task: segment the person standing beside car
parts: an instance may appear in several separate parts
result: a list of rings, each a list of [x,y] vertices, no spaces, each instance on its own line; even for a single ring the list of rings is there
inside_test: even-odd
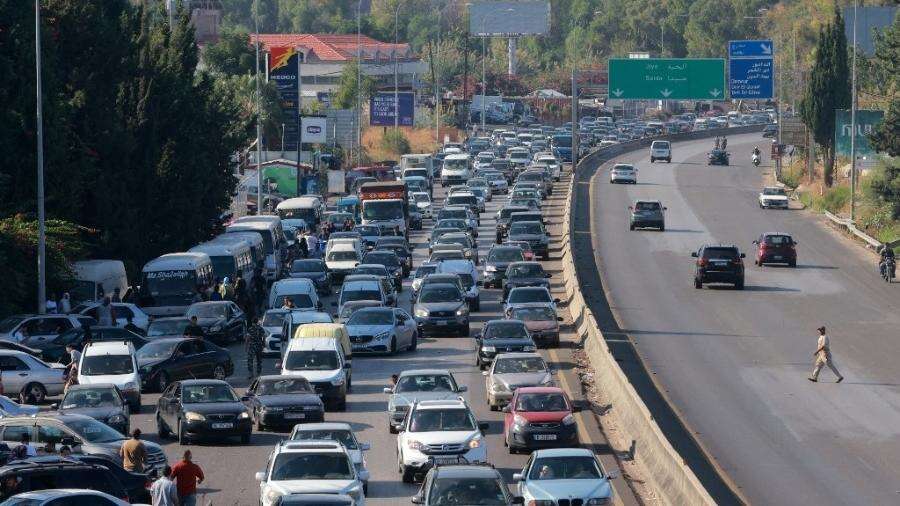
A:
[[[150,493],[152,506],[180,506],[178,495],[178,491],[175,482],[171,479],[172,469],[169,465],[165,465],[162,472],[162,476],[153,483],[150,488]]]
[[[109,296],[105,296],[101,304],[96,308],[98,324],[102,326],[110,326],[114,325],[115,318],[114,317],[114,310]]]
[[[120,448],[119,453],[123,460],[123,468],[131,472],[140,473],[144,471],[147,454],[145,446],[140,439],[141,433],[140,429],[134,429],[131,434],[131,438],[125,441]]]
[[[179,502],[181,506],[196,506],[197,503],[196,498],[197,485],[205,480],[204,474],[201,468],[196,464],[192,462],[192,454],[190,450],[186,450],[183,455],[183,459],[174,465],[172,472],[172,477],[176,479]]]

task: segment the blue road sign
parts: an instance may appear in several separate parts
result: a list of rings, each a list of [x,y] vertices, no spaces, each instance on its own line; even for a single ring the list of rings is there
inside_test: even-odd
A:
[[[729,59],[729,91],[731,99],[773,99],[774,84],[773,80],[774,74],[773,58],[752,58],[750,59]]]
[[[737,40],[733,41],[729,41],[728,50],[728,55],[730,59],[737,58],[772,58],[774,54],[774,46],[772,40]]]
[[[393,92],[379,92],[370,97],[370,126],[394,126],[395,106]],[[398,92],[398,98],[399,126],[413,126],[414,122],[414,93],[410,92]]]

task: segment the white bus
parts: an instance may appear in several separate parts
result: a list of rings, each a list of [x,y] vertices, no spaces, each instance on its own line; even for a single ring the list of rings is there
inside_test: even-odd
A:
[[[280,278],[282,263],[282,255],[285,244],[284,236],[279,216],[253,216],[240,218],[226,228],[226,234],[238,232],[257,232],[262,236],[266,256],[265,261],[265,276],[267,280],[274,281]]]
[[[193,252],[182,252],[166,254],[148,262],[142,270],[140,288],[137,299],[138,306],[147,314],[155,317],[183,315],[199,290],[203,290],[212,284],[214,279],[212,263],[207,253]]]
[[[210,258],[212,264],[214,276],[219,279],[229,278],[233,283],[239,273],[249,286],[253,283],[254,265],[249,244],[242,241],[233,243],[218,241],[210,241],[193,247],[188,251],[206,253]]]
[[[321,200],[316,196],[299,196],[301,197],[291,198],[283,201],[277,205],[276,212],[281,219],[303,219],[309,228],[316,229],[320,221],[323,208]]]

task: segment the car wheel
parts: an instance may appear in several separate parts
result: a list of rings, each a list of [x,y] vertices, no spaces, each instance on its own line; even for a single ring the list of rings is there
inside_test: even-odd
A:
[[[159,392],[163,392],[169,383],[169,379],[167,374],[165,372],[161,372],[157,379],[157,385]]]
[[[414,483],[415,474],[413,470],[409,468],[401,466],[402,480],[403,483]]]
[[[226,374],[224,366],[220,364],[216,365],[213,371],[213,378],[219,380],[225,380],[226,376]]]
[[[664,232],[665,230],[665,226],[663,223],[661,226],[660,224],[659,230],[660,232]]]
[[[671,158],[667,158],[666,161],[667,163],[671,163]]]
[[[179,420],[178,425],[178,431],[177,435],[178,443],[183,446],[188,443],[188,439],[183,426],[181,420]]]
[[[35,404],[41,404],[45,400],[47,392],[43,385],[36,383],[30,383],[25,389],[29,397],[33,398]]]
[[[702,281],[698,280],[700,279],[695,278],[694,283],[695,289],[702,289]]]
[[[634,224],[630,224],[630,230],[633,231],[635,230],[635,226]]]
[[[461,332],[461,337],[468,337],[470,334],[470,325],[467,323],[463,329],[462,334]]]
[[[251,434],[252,433],[248,432],[240,436],[240,440],[242,444],[249,444],[251,438]]]
[[[389,348],[389,354],[392,355],[396,355],[397,351],[396,338],[392,336]]]
[[[166,428],[164,423],[158,415],[156,417],[157,434],[160,439],[165,439],[171,436],[171,432]]]
[[[742,279],[735,283],[735,289],[738,290],[743,290],[744,288],[744,280]]]
[[[256,420],[256,425],[257,431],[262,432],[266,430],[265,426],[263,423],[261,418],[258,413],[254,412],[254,417]]]
[[[796,260],[793,260],[788,263],[789,267],[796,268],[797,265]]]
[[[476,297],[475,302],[474,300],[473,311],[479,312],[480,310],[480,296],[478,297]]]
[[[397,434],[398,432],[397,428],[396,430],[389,422],[388,429],[389,433],[392,434]]]
[[[416,351],[418,342],[418,332],[414,333],[412,337],[411,342],[408,348],[408,351],[412,352]]]
[[[654,164],[655,159],[651,157],[650,160],[651,165],[653,162]]]

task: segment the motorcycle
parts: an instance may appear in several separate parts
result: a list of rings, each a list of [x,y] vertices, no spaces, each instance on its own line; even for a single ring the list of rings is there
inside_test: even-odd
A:
[[[753,153],[752,156],[752,162],[754,166],[759,166],[760,162],[760,158],[759,154],[755,153]]]
[[[895,264],[895,260],[892,258],[887,258],[881,265],[881,276],[886,282],[891,283],[893,278],[894,278],[896,265]]]

